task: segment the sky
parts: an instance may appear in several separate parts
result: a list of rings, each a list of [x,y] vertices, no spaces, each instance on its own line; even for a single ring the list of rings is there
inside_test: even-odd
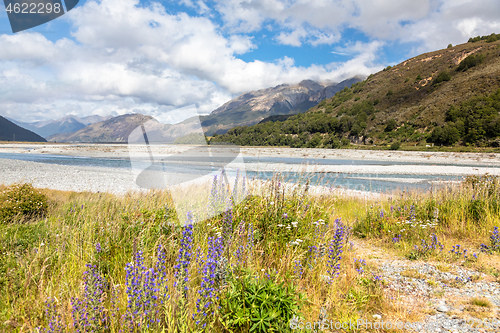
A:
[[[27,122],[60,118],[65,116],[112,115],[139,113],[151,115],[163,122],[175,122],[184,117],[183,110],[195,110],[200,114],[207,114],[231,99],[245,92],[308,79],[336,82],[358,75],[365,76],[419,54],[466,42],[470,37],[500,33],[500,0],[204,0],[81,0],[73,10],[46,24],[13,34],[4,8],[0,3],[0,115]]]

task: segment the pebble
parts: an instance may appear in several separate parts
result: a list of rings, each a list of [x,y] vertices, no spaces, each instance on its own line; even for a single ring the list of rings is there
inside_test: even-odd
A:
[[[449,309],[444,305],[438,305],[440,306],[436,307],[436,310],[440,312],[447,313],[445,312],[449,312]]]

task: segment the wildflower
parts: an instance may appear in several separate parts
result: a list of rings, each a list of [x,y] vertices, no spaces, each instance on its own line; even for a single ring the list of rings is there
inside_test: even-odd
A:
[[[294,274],[296,278],[301,279],[303,275],[303,268],[302,264],[300,260],[295,260],[294,263],[295,263],[294,268]]]
[[[51,299],[49,299],[45,302],[46,310],[46,315],[48,322],[48,327],[43,331],[51,333],[59,332],[63,332],[65,331],[65,327],[63,326],[62,321],[61,314],[58,314],[57,311],[55,300]]]
[[[366,266],[366,261],[363,259],[354,259],[354,263],[356,271],[360,274],[364,273],[364,266]]]
[[[192,240],[193,224],[189,224],[184,227],[182,234],[181,245],[179,250],[179,254],[177,260],[178,264],[174,266],[175,272],[176,281],[174,286],[179,287],[185,299],[187,296],[188,287],[187,284],[189,280],[188,269],[191,259]],[[188,219],[191,223],[192,215],[188,212]]]
[[[382,283],[382,277],[378,275],[376,275],[372,273],[373,275],[373,282],[377,283],[381,285]]]
[[[289,218],[288,217],[288,214],[287,213],[283,213],[282,217],[285,219]]]
[[[392,242],[395,243],[399,242],[401,239],[401,234],[398,234],[398,235],[392,238]]]
[[[84,291],[82,299],[74,298],[71,300],[73,321],[74,328],[78,331],[88,332],[93,331],[100,331],[108,328],[106,324],[109,320],[104,307],[103,301],[106,288],[106,280],[101,275],[95,265],[87,264],[87,269],[84,273]]]
[[[219,237],[208,237],[208,250],[204,268],[203,267],[202,275],[201,288],[198,292],[199,296],[196,302],[197,313],[193,316],[197,318],[197,324],[204,328],[207,324],[205,318],[209,315],[208,311],[214,302],[218,300],[218,285],[221,281],[217,281],[218,274],[217,276],[218,260],[223,252],[223,240]]]
[[[332,279],[339,274],[340,266],[341,255],[343,251],[343,247],[345,239],[345,225],[338,218],[335,222],[336,226],[336,231],[327,251],[328,255],[327,268],[328,268],[327,272]]]

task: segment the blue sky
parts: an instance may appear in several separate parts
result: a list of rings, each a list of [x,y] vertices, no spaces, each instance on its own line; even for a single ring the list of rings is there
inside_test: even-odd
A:
[[[297,83],[304,79],[312,79],[323,82],[337,82],[356,75],[365,76],[419,54],[466,42],[470,36],[500,33],[500,2],[495,0],[211,0],[143,1],[135,0],[80,0],[77,7],[62,17],[41,26],[15,34],[11,31],[6,13],[2,5],[0,13],[0,114],[24,121],[54,119],[69,115],[115,115],[136,112],[152,115],[163,122],[182,113],[173,111],[187,107],[205,115],[239,94],[284,83]]]

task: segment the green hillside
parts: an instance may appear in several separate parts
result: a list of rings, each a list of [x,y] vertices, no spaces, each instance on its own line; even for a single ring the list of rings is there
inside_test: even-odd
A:
[[[500,146],[500,35],[471,38],[468,43],[420,55],[370,76],[365,80],[343,90],[330,99],[324,100],[304,114],[293,116],[283,121],[267,122],[253,126],[232,128],[227,134],[215,136],[210,141],[231,142],[242,145],[263,145],[336,148],[350,143],[381,145],[393,144],[394,149],[401,142],[406,145],[424,145],[428,144],[451,145]]]

